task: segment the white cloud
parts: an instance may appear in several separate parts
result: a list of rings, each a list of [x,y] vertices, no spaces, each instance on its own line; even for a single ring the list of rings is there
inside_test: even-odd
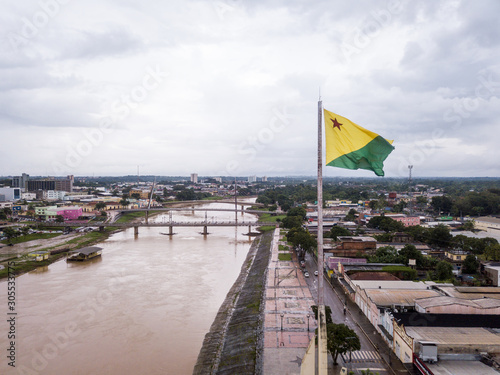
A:
[[[201,174],[286,174],[315,175],[318,89],[322,89],[323,105],[394,141],[396,149],[386,161],[386,176],[407,175],[407,163],[414,163],[416,176],[500,175],[499,166],[484,161],[500,157],[495,138],[499,115],[498,94],[500,90],[498,3],[492,0],[478,4],[464,1],[413,2],[361,3],[281,1],[174,1],[170,2],[93,1],[82,2],[51,0],[11,3],[0,17],[0,36],[3,40],[0,57],[0,132],[2,139],[0,174],[49,174],[62,173],[115,175],[133,173],[138,164],[145,174],[186,174],[196,171]],[[371,172],[325,168],[325,175],[365,176]],[[66,161],[78,148],[85,151],[75,163]],[[430,157],[421,144],[437,141]],[[31,153],[18,153],[19,145],[18,139]],[[285,110],[289,117],[280,120],[276,113]],[[151,69],[162,74],[151,79]],[[422,152],[425,156],[421,162],[416,159]],[[43,8],[41,4],[52,4],[52,8]],[[473,166],[486,165],[483,170]]]

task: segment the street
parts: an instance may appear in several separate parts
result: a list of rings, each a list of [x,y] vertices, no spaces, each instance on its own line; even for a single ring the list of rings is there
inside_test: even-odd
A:
[[[357,374],[361,374],[361,370],[369,369],[382,375],[389,375],[395,373],[389,367],[381,355],[389,362],[389,349],[387,345],[381,345],[378,342],[378,350],[370,341],[357,323],[362,316],[361,311],[356,307],[352,301],[347,301],[346,313],[344,316],[344,307],[346,303],[346,296],[331,287],[329,282],[325,277],[325,293],[324,297],[325,305],[331,306],[332,314],[332,319],[335,324],[344,323],[350,328],[355,331],[360,340],[361,346],[361,350],[351,353],[352,362],[349,362],[349,353],[342,359],[340,355],[337,363],[332,374],[339,374],[342,367],[346,367]],[[318,294],[317,290],[318,286],[318,276],[314,276],[314,271],[317,270],[317,264],[310,254],[306,254],[306,269],[308,270],[310,277],[305,279],[316,302]],[[370,328],[375,331],[373,327]]]

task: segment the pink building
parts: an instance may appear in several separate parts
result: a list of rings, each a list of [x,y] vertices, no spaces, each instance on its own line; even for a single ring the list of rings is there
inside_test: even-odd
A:
[[[392,217],[388,215],[386,216],[388,216],[395,220],[403,223],[405,227],[414,226],[420,225],[420,217],[418,216],[400,216]]]
[[[81,215],[82,217],[82,207],[63,207],[57,210],[57,215],[62,215],[65,221],[72,220],[77,220]]]
[[[83,211],[82,207],[57,207],[59,208],[53,207],[55,208],[49,208],[46,212],[46,220],[51,220],[55,219],[57,215],[61,215],[64,219],[65,221],[72,220],[76,220],[81,216]]]

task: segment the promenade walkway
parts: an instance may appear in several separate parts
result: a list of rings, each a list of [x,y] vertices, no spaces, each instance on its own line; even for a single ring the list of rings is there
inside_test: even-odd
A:
[[[263,375],[287,375],[300,374],[300,366],[310,340],[314,335],[316,324],[311,307],[314,302],[295,254],[291,249],[285,251],[286,241],[280,233],[280,229],[276,228],[274,235],[271,258],[269,263],[266,284],[264,322]],[[279,260],[280,253],[284,257],[291,256],[291,260]]]

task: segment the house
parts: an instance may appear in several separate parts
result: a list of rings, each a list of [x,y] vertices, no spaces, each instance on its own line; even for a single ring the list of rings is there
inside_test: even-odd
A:
[[[360,236],[356,237],[347,236],[343,237],[339,237],[339,243],[329,251],[335,256],[340,257],[354,257],[360,253],[362,254],[375,252],[376,248],[377,241],[372,237],[366,237]]]
[[[415,312],[407,313],[393,312],[393,329],[394,336],[393,345],[393,350],[398,358],[404,363],[410,363],[414,361],[414,357],[418,357],[423,346],[430,344],[436,346],[436,355],[433,361],[450,360],[475,360],[481,352],[495,354],[500,353],[500,334],[498,330],[500,326],[500,320],[497,315],[442,314],[424,314]]]
[[[484,271],[487,278],[492,281],[492,285],[496,286],[496,287],[500,286],[500,265],[489,265],[484,267]]]

